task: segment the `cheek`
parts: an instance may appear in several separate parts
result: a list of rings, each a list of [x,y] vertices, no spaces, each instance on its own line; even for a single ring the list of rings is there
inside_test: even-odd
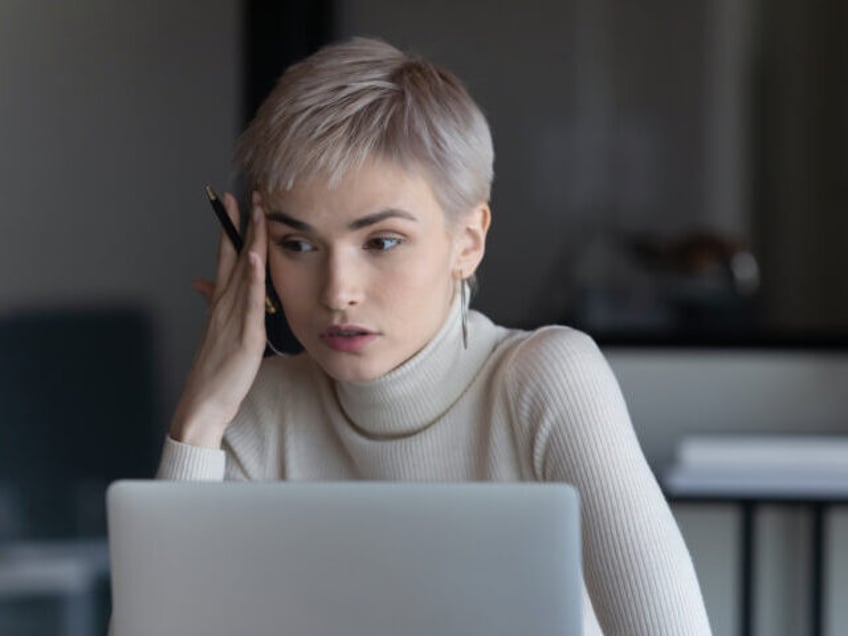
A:
[[[404,297],[406,306],[413,306],[424,307],[432,305],[435,300],[442,297],[451,283],[449,263],[443,258],[417,258],[408,260],[397,266],[388,268],[380,273],[380,280],[373,286],[382,296],[395,298]]]
[[[292,309],[298,305],[297,300],[305,300],[310,284],[310,279],[302,270],[283,258],[269,258],[269,272],[273,286],[288,315]]]
[[[443,280],[444,276],[442,268],[434,267],[432,262],[415,265],[395,274],[394,277],[398,285],[403,285],[416,292],[432,294]]]

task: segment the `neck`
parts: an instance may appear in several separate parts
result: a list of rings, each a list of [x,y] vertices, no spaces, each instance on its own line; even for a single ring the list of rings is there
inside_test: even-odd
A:
[[[335,391],[341,407],[353,425],[364,435],[376,438],[391,438],[412,435],[425,429],[456,402],[476,375],[495,345],[497,330],[488,319],[476,312],[469,312],[468,349],[463,348],[460,304],[457,296],[442,327],[428,344],[418,353],[406,362],[382,377],[366,382],[335,382]]]

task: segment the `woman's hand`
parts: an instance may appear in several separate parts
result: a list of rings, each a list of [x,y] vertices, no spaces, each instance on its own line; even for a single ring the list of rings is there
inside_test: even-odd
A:
[[[262,359],[266,341],[264,318],[265,280],[265,262],[267,251],[265,217],[255,197],[243,251],[239,255],[222,231],[219,246],[215,285],[205,281],[195,282],[195,288],[206,297],[209,304],[209,315],[206,329],[171,424],[171,438],[197,446],[219,448],[226,427],[235,416],[255,377]],[[240,215],[237,202],[231,194],[225,194],[222,201],[234,225],[238,228]]]

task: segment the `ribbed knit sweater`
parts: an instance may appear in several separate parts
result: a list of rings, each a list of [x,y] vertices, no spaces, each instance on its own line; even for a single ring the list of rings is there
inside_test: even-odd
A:
[[[389,374],[368,382],[338,382],[330,378],[305,354],[266,359],[236,418],[228,427],[220,450],[198,448],[167,439],[157,477],[165,479],[222,480],[558,481],[575,485],[581,497],[585,598],[585,634],[672,636],[711,634],[692,561],[671,512],[642,453],[617,382],[594,341],[577,330],[556,326],[530,332],[500,328],[479,313],[470,311],[468,349],[462,347],[459,310],[455,305],[442,329],[422,351]]]

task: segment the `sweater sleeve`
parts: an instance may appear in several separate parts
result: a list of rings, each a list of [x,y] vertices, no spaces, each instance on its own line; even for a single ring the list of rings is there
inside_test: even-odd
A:
[[[233,452],[226,437],[223,441],[221,450],[194,446],[177,441],[168,436],[165,441],[159,466],[156,475],[156,479],[182,481],[205,481],[244,480],[248,479],[243,467]]]
[[[707,635],[711,633],[694,567],[676,523],[641,450],[617,381],[595,343],[587,335],[563,327],[540,329],[520,346],[510,367],[514,415],[524,427],[536,479],[572,483],[580,493],[583,534],[584,576],[598,620],[608,636]]]
[[[275,371],[276,367],[269,365],[266,359],[236,415],[225,431],[220,449],[198,447],[179,442],[168,436],[165,441],[159,466],[156,475],[156,479],[194,481],[243,481],[267,478],[269,467],[273,462],[269,457],[274,445],[269,433],[274,431],[277,420],[278,404],[281,394],[286,395],[286,391],[279,388],[286,377]]]

